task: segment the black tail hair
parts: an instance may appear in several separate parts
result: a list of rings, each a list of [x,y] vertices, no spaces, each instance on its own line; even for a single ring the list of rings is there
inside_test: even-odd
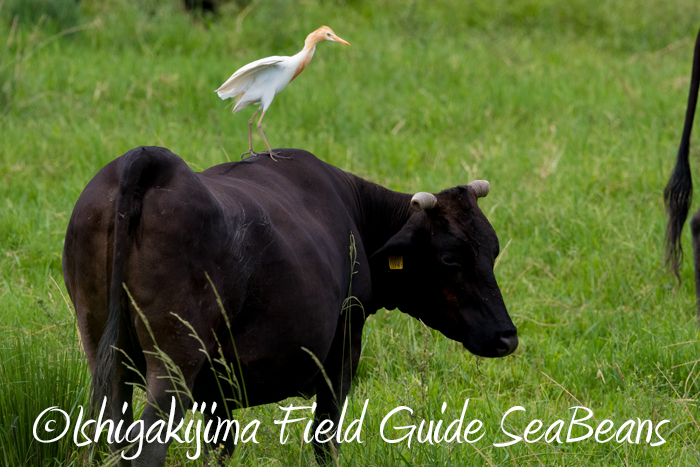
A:
[[[682,229],[687,218],[692,199],[692,176],[690,171],[689,158],[690,139],[698,95],[698,89],[700,85],[700,30],[695,45],[690,87],[683,132],[677,156],[677,161],[668,183],[664,191],[664,199],[669,219],[666,232],[666,264],[680,281],[679,267],[683,257],[681,238]]]
[[[107,397],[108,407],[111,401],[117,353],[116,347],[120,341],[120,331],[132,331],[128,328],[120,329],[130,323],[129,319],[122,320],[122,316],[127,314],[127,298],[123,288],[125,259],[128,248],[130,234],[138,225],[141,215],[142,200],[157,173],[163,169],[163,164],[172,153],[165,148],[139,147],[126,153],[115,202],[114,240],[113,251],[112,274],[110,282],[109,305],[108,318],[104,332],[99,342],[91,389],[93,408],[99,408],[104,397]]]

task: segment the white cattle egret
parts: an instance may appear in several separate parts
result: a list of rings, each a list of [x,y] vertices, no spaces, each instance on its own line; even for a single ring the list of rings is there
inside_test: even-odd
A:
[[[267,152],[274,161],[276,153],[272,151],[263,131],[261,123],[268,108],[276,95],[280,92],[297,76],[302,72],[309,63],[314,54],[317,43],[323,41],[339,42],[347,45],[351,45],[336,35],[329,27],[323,26],[307,36],[304,47],[300,52],[293,56],[273,56],[261,59],[248,64],[239,69],[223,84],[216,91],[221,99],[236,97],[237,99],[232,111],[234,114],[251,104],[260,104],[259,108],[248,123],[249,133],[249,150],[241,155],[249,154],[256,155],[265,153],[257,153],[253,151],[252,138],[252,122],[257,115],[262,109],[262,114],[257,124],[258,130],[267,148]]]

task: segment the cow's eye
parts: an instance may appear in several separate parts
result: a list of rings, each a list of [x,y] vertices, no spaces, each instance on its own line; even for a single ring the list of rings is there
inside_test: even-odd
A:
[[[446,254],[441,256],[441,260],[444,265],[453,267],[458,266],[459,266],[459,262],[455,256],[448,254]]]

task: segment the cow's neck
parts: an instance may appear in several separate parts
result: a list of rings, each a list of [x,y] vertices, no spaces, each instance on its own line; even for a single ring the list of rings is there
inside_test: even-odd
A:
[[[380,248],[394,235],[400,230],[408,220],[411,214],[410,201],[413,195],[392,191],[357,177],[356,193],[360,215],[359,223],[361,227],[366,254],[370,256]]]

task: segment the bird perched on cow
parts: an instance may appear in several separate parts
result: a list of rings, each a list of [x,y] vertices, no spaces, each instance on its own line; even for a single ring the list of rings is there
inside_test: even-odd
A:
[[[249,150],[240,156],[248,154],[256,155],[265,153],[257,153],[253,151],[252,136],[252,122],[262,109],[262,114],[257,124],[258,130],[267,148],[267,152],[274,161],[276,153],[272,151],[262,129],[262,121],[268,108],[276,95],[280,92],[305,69],[314,55],[316,44],[322,41],[340,42],[347,45],[351,45],[336,35],[329,27],[323,26],[307,36],[304,47],[300,52],[293,56],[273,56],[261,59],[248,64],[239,69],[223,84],[215,91],[221,99],[237,98],[232,113],[236,113],[251,104],[260,104],[259,109],[248,122],[249,134]]]

